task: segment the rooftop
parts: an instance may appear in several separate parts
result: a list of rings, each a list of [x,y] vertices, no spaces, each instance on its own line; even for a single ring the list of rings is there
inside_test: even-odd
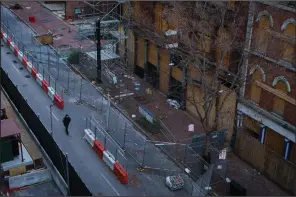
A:
[[[0,138],[2,138],[10,136],[16,135],[21,133],[21,131],[17,126],[15,122],[11,119],[7,119],[5,120],[1,120],[1,127],[0,134]]]

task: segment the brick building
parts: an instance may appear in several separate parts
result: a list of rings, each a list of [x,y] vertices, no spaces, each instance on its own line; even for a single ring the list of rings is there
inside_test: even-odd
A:
[[[210,84],[216,72],[216,69],[222,55],[222,49],[215,45],[218,39],[224,36],[228,38],[234,37],[236,41],[243,42],[246,29],[244,25],[246,21],[246,16],[242,16],[241,23],[237,22],[236,26],[241,33],[232,36],[228,28],[234,20],[235,15],[240,8],[241,13],[246,13],[247,2],[245,3],[225,2],[219,5],[211,2],[205,4],[208,8],[217,9],[217,6],[222,6],[226,11],[225,24],[222,28],[215,24],[204,32],[200,31],[200,27],[193,31],[186,27],[182,26],[179,16],[173,15],[171,10],[173,6],[168,2],[140,2],[136,1],[123,4],[123,15],[128,18],[128,14],[132,14],[132,19],[125,22],[129,24],[126,32],[128,39],[124,42],[120,43],[120,51],[127,50],[123,54],[127,60],[130,70],[133,70],[136,75],[150,83],[153,87],[159,90],[169,98],[178,101],[182,108],[194,116],[198,116],[197,110],[194,101],[202,101],[203,99],[205,90],[200,83],[202,74]],[[241,50],[237,48],[232,48],[225,52],[224,58],[221,65],[223,72],[219,72],[218,80],[220,85],[220,90],[230,90],[231,94],[228,96],[221,109],[225,114],[217,126],[219,128],[225,127],[229,130],[228,137],[232,136],[233,120],[235,116],[236,100],[236,95],[235,90],[230,89],[233,75],[238,69],[241,56]],[[214,106],[210,112],[210,126],[215,124],[216,109],[220,107],[222,95],[215,97]],[[203,53],[208,60],[206,73],[201,74],[198,69],[198,65],[203,60],[199,58]],[[193,44],[197,53],[193,55],[189,53],[188,47]],[[179,5],[186,7],[185,3],[194,7],[196,2],[184,2]],[[193,20],[199,21],[194,18],[194,13],[188,14]],[[194,34],[198,37],[196,40],[191,41]],[[189,56],[193,57],[191,61],[187,61]],[[171,32],[171,36],[164,36],[169,32]],[[168,16],[164,14],[166,9]],[[175,46],[173,49],[169,47]],[[193,9],[188,9],[190,10],[197,11]]]
[[[245,47],[248,55],[245,61],[245,75],[247,83],[242,89],[240,98],[237,107],[238,112],[237,127],[242,128],[261,143],[283,157],[286,160],[290,160],[296,164],[296,101],[296,40],[295,29],[296,31],[296,15],[295,2],[281,2],[276,4],[272,4],[267,2],[253,2],[249,11],[249,18],[247,39],[250,39],[249,45]]]

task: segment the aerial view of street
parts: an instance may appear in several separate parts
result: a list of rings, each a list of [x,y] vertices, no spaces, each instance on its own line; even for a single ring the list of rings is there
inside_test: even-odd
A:
[[[1,1],[1,112],[0,147],[0,196],[156,196],[279,196],[296,195],[296,58],[295,52],[296,36],[296,2],[289,1],[101,1]]]

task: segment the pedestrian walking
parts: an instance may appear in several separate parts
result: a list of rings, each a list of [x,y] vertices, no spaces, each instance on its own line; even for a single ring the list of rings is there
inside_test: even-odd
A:
[[[69,133],[68,128],[71,121],[71,119],[67,113],[63,119],[63,123],[65,127],[66,134],[69,135]]]

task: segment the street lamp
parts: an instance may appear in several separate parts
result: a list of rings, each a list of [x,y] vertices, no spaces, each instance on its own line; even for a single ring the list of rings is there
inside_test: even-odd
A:
[[[52,124],[52,108],[55,104],[55,102],[53,102],[50,106],[50,123],[51,131],[51,135],[53,135]]]

